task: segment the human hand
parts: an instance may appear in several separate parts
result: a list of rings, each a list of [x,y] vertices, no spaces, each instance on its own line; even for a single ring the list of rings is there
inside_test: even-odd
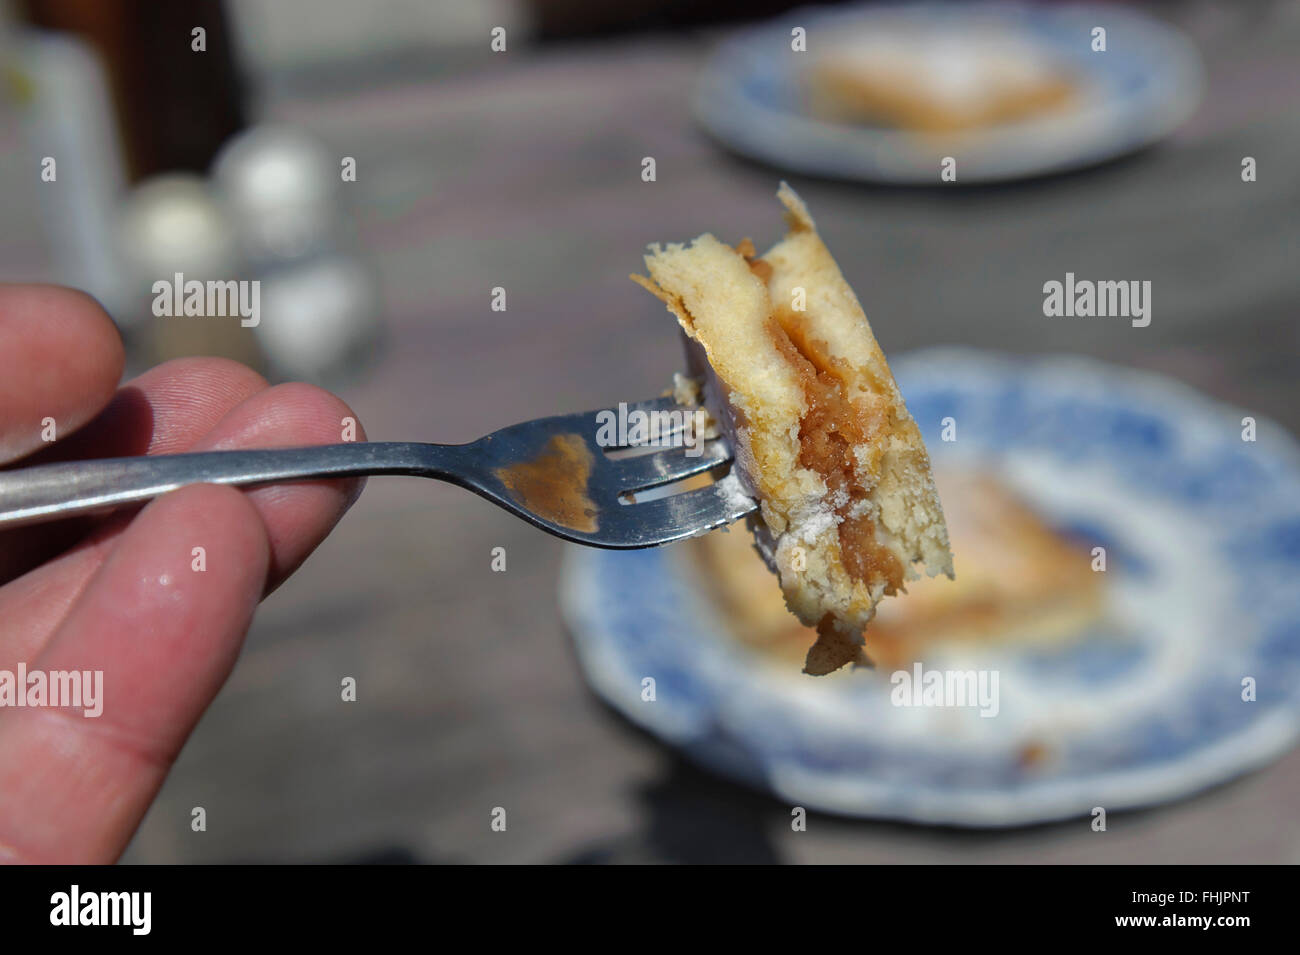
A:
[[[364,482],[335,480],[273,485],[245,492],[212,484],[181,488],[133,511],[0,532],[0,680],[24,663],[28,672],[103,671],[103,714],[88,718],[81,708],[0,706],[0,862],[112,862],[126,846],[189,733],[230,672],[257,603],[303,563],[357,497]],[[50,286],[0,285],[0,466],[184,451],[337,443],[350,411],[340,399],[304,383],[269,386],[258,374],[235,362],[210,358],[181,359],[158,366],[118,389],[125,358],[117,331],[101,307],[83,294]],[[42,441],[42,420],[56,421],[57,444]],[[203,547],[204,571],[193,570],[195,547]]]

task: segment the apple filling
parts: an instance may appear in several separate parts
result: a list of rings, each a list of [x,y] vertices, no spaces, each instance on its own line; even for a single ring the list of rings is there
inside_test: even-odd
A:
[[[849,576],[869,587],[883,581],[885,595],[894,595],[903,585],[905,573],[901,560],[878,539],[875,523],[864,503],[876,481],[869,475],[861,474],[854,447],[886,440],[893,425],[887,400],[867,392],[851,398],[847,364],[829,354],[825,343],[809,338],[799,313],[783,306],[773,310],[766,331],[777,349],[798,376],[807,406],[799,426],[799,464],[822,477],[838,522],[838,536],[841,560]],[[770,275],[771,265],[754,256],[752,243],[745,239],[737,248],[760,279]]]

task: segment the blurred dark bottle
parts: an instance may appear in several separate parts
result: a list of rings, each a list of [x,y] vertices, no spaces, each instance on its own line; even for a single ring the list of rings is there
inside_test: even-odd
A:
[[[246,127],[246,113],[230,24],[221,0],[17,0],[14,12],[32,28],[78,39],[95,53],[109,100],[127,184],[144,186],[119,199],[120,223],[112,235],[83,237],[81,241],[112,242],[126,292],[110,309],[124,331],[133,368],[182,356],[219,355],[262,369],[264,362],[255,334],[224,317],[156,317],[150,313],[148,291],[154,281],[181,273],[198,280],[239,278],[242,266],[232,251],[222,215],[202,180],[222,146]],[[99,161],[97,156],[66,156],[72,168]]]
[[[73,33],[87,41],[100,56],[114,105],[130,181],[135,182],[156,173],[184,171],[205,172],[223,143],[246,126],[246,115],[228,18],[220,0],[19,0],[15,5],[19,17],[36,27]],[[203,29],[202,51],[195,50],[195,29]]]

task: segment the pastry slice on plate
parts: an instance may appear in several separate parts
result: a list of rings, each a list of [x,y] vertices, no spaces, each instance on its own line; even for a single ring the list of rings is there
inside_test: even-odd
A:
[[[701,384],[705,404],[734,444],[736,473],[761,506],[751,525],[758,548],[777,573],[788,608],[819,635],[805,662],[805,672],[822,675],[851,662],[867,663],[863,635],[882,597],[902,592],[908,579],[953,573],[948,537],[925,446],[857,300],[819,236],[803,201],[783,182],[777,195],[787,209],[788,235],[760,257],[748,239],[733,248],[706,233],[689,244],[652,245],[645,261],[651,277],[632,277],[666,303],[690,341],[688,373]]]
[[[894,29],[842,33],[822,44],[802,77],[812,113],[830,120],[868,123],[931,134],[947,134],[1029,120],[1067,108],[1077,98],[1076,81],[1041,45],[1000,25],[956,31],[937,26],[912,27],[900,22]]]

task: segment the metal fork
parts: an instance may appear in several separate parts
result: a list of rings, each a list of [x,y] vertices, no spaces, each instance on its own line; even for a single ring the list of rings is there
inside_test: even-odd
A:
[[[358,442],[295,448],[221,451],[79,461],[0,471],[0,529],[105,510],[148,499],[190,484],[254,485],[307,479],[379,475],[409,475],[438,479],[465,487],[557,537],[591,546],[621,549],[651,547],[694,536],[743,518],[757,508],[731,473],[707,487],[638,502],[631,495],[714,469],[732,460],[730,450],[722,440],[703,441],[700,454],[691,456],[680,446],[617,459],[597,442],[599,411],[536,419],[498,430],[476,441],[460,445],[396,442]],[[659,445],[682,437],[694,410],[677,405],[670,397],[623,405],[622,412],[683,412],[657,420],[672,422],[656,434]],[[621,409],[605,409],[616,417]]]

